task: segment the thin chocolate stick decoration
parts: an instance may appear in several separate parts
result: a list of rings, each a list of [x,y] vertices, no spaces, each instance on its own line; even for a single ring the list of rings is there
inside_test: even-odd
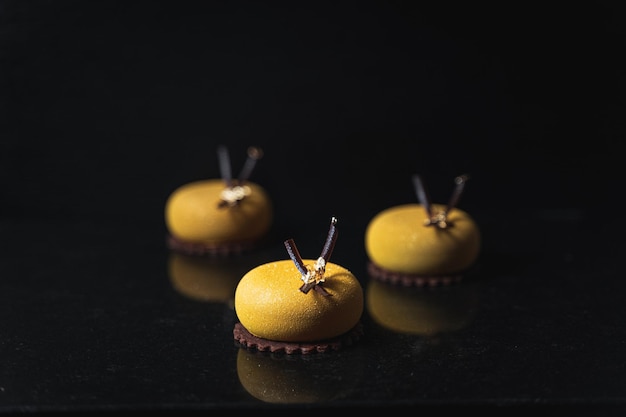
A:
[[[413,181],[416,192],[419,202],[423,205],[425,209],[429,219],[432,218],[432,214],[431,201],[421,178],[418,174],[413,176]]]
[[[312,287],[319,293],[324,296],[332,296],[323,287],[324,280],[325,266],[333,251],[337,237],[337,231],[336,227],[337,219],[332,216],[331,223],[326,241],[321,254],[313,267],[307,267],[304,262],[297,248],[293,239],[289,239],[284,242],[286,248],[291,259],[300,273],[304,284],[299,288],[302,293],[308,293]]]
[[[250,187],[245,184],[253,170],[257,162],[263,155],[262,149],[255,147],[249,147],[247,151],[248,157],[245,162],[238,180],[234,183],[232,179],[232,172],[230,164],[229,152],[225,146],[220,146],[218,149],[218,157],[222,179],[224,180],[226,187],[221,194],[221,198],[218,204],[218,208],[230,207],[234,207],[241,203],[242,200],[251,193]]]
[[[238,185],[243,185],[249,178],[255,166],[257,161],[263,157],[263,152],[260,148],[256,147],[249,147],[247,151],[248,157],[245,162],[239,177],[238,181]]]
[[[231,168],[229,155],[228,150],[224,145],[218,147],[218,161],[220,169],[221,177],[225,182],[227,187],[230,188],[232,187],[232,172]]]
[[[284,242],[284,244],[291,259],[294,263],[296,267],[301,274],[301,275],[306,276],[308,272],[306,267],[293,239],[289,239]]]
[[[465,184],[469,178],[469,176],[465,174],[455,177],[455,184],[456,184],[449,202],[445,212],[446,214],[450,212],[458,203],[462,194]]]
[[[328,262],[333,251],[337,238],[337,231],[336,227],[337,219],[334,217],[332,217],[330,226],[327,238],[324,247],[320,256],[322,258],[327,262]]]

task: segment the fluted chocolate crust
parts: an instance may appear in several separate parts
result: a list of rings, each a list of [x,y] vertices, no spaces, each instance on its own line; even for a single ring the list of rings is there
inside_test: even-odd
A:
[[[410,287],[429,287],[448,286],[458,283],[463,280],[466,272],[461,272],[452,274],[438,275],[432,275],[428,276],[415,274],[402,273],[385,270],[377,265],[370,261],[367,266],[368,273],[373,279],[399,286]]]
[[[296,354],[300,354],[304,355],[318,353],[323,353],[340,350],[355,343],[360,340],[364,333],[362,323],[360,322],[352,329],[343,335],[327,340],[316,342],[284,342],[269,340],[252,335],[241,323],[236,323],[233,332],[235,341],[244,347],[255,349],[259,351],[275,353]]]
[[[179,240],[171,235],[167,235],[166,242],[168,248],[174,251],[188,255],[222,257],[239,254],[253,248],[257,245],[257,241],[227,242],[213,245],[195,242],[187,242]]]

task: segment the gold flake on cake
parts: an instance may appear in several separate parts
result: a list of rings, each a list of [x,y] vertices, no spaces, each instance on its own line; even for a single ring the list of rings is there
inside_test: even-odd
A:
[[[284,243],[290,257],[301,275],[300,279],[303,281],[300,291],[306,294],[313,288],[318,292],[325,296],[331,296],[323,287],[325,280],[324,276],[326,265],[332,253],[337,237],[337,231],[336,227],[337,219],[332,216],[330,226],[327,238],[321,254],[313,265],[305,265],[303,260],[297,248],[293,239],[287,239]]]
[[[235,207],[245,198],[251,194],[251,188],[245,184],[258,160],[263,156],[262,150],[257,147],[249,147],[247,153],[248,157],[237,180],[233,180],[228,151],[225,146],[218,147],[218,157],[222,180],[225,182],[226,188],[221,192],[218,207]]]

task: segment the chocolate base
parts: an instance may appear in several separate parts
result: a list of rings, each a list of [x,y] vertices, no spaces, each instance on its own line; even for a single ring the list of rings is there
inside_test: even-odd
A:
[[[466,271],[451,274],[433,275],[424,275],[404,273],[389,271],[369,261],[367,266],[367,270],[370,276],[374,279],[394,285],[406,287],[428,287],[449,286],[461,282],[466,275]]]
[[[282,342],[261,338],[253,335],[240,323],[236,323],[233,332],[235,341],[241,346],[264,352],[292,354],[300,354],[304,355],[318,353],[324,353],[332,351],[338,351],[347,346],[351,346],[361,338],[364,334],[362,322],[359,322],[355,327],[346,333],[335,338],[325,340],[317,342]]]
[[[172,250],[186,255],[207,256],[223,257],[226,256],[239,254],[256,247],[257,241],[226,242],[217,244],[209,244],[198,242],[188,242],[178,239],[171,235],[167,235],[166,240],[167,247]]]

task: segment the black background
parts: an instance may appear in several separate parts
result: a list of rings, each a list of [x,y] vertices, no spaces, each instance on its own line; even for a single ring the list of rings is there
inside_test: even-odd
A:
[[[539,207],[588,206],[608,194],[617,194],[615,166],[620,162],[617,145],[624,132],[623,112],[624,66],[621,61],[625,37],[618,10],[605,4],[589,7],[420,6],[412,2],[140,2],[4,1],[2,5],[2,189],[6,199],[1,211],[9,215],[66,216],[125,216],[128,205],[145,204],[145,215],[184,180],[217,176],[216,145],[228,144],[236,170],[249,144],[263,147],[266,155],[253,179],[266,185],[282,204],[317,200],[322,212],[333,210],[336,202],[324,197],[340,194],[355,205],[387,203],[390,195],[406,200],[413,197],[409,176],[421,172],[432,190],[447,197],[454,175],[468,173],[475,179],[466,198],[483,206]],[[296,210],[285,215],[292,225]]]
[[[340,236],[333,259],[362,273],[364,227],[375,213],[392,205],[417,201],[409,176],[422,173],[434,199],[446,201],[455,175],[467,172],[471,177],[460,205],[475,216],[485,231],[484,269],[492,279],[504,270],[511,273],[502,291],[526,301],[519,323],[548,320],[539,333],[554,336],[570,355],[560,352],[563,363],[585,361],[592,348],[571,346],[577,332],[560,322],[584,321],[599,308],[598,324],[587,322],[587,340],[607,340],[608,360],[588,385],[568,385],[569,377],[544,367],[534,372],[546,391],[524,395],[531,382],[506,385],[501,394],[478,391],[450,398],[440,391],[375,395],[373,405],[423,405],[434,399],[449,402],[549,403],[624,404],[623,392],[609,382],[623,367],[624,332],[615,321],[623,311],[619,290],[621,270],[615,263],[624,247],[619,235],[626,77],[624,14],[611,2],[597,2],[592,5],[478,5],[469,3],[437,5],[403,1],[274,2],[98,1],[0,1],[0,224],[2,228],[2,347],[7,365],[0,388],[0,410],[110,406],[113,410],[151,402],[154,394],[144,381],[177,379],[155,368],[149,379],[135,369],[123,374],[130,388],[122,396],[96,368],[81,378],[63,361],[43,369],[36,363],[54,364],[71,343],[104,328],[118,343],[146,330],[138,317],[151,317],[169,287],[161,280],[165,231],[162,207],[174,188],[196,179],[219,177],[216,146],[227,144],[235,172],[242,166],[247,146],[260,146],[266,153],[251,177],[273,197],[276,213],[269,252],[257,255],[260,260],[283,256],[281,241],[294,236],[302,252],[318,253],[332,215],[339,217]],[[223,400],[162,395],[156,407],[199,405],[237,409],[239,402],[224,385]],[[517,302],[507,298],[494,306],[486,345],[511,331],[501,309]],[[104,341],[89,354],[76,341],[75,364],[106,363],[111,351]],[[164,338],[154,333],[152,342],[135,342],[135,350],[151,352]],[[187,320],[203,309],[173,303]],[[544,279],[558,276],[566,270],[568,276],[549,283],[550,292],[541,297]],[[369,386],[346,404],[367,404]],[[532,348],[530,362],[541,363],[541,349]],[[142,277],[152,274],[160,285],[153,289]],[[133,353],[118,353],[125,363],[133,363]],[[501,379],[486,377],[486,384],[500,387]],[[143,379],[145,391],[132,384],[132,378]],[[610,298],[588,296],[595,289]],[[564,299],[581,301],[563,308]],[[28,346],[25,360],[17,346]],[[576,311],[559,317],[560,309]],[[142,262],[155,264],[144,271]],[[42,337],[53,345],[38,344]]]

